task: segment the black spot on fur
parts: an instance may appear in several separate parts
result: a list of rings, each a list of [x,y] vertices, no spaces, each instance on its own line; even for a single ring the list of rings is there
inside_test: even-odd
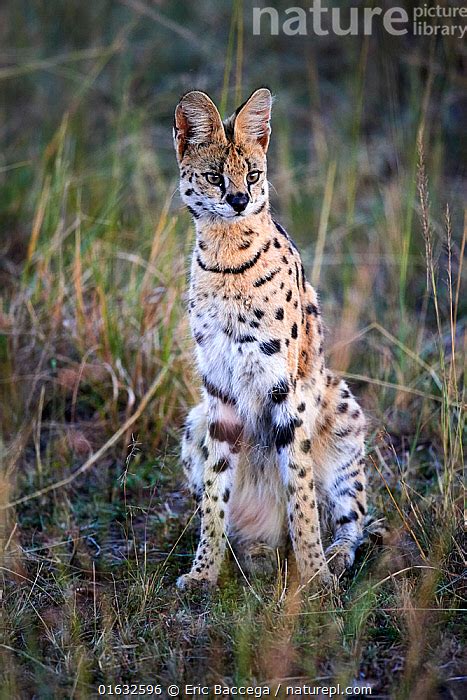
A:
[[[352,429],[350,428],[344,428],[346,429],[342,429],[334,431],[334,435],[339,438],[343,438],[347,437],[352,433]]]
[[[289,303],[292,297],[292,291],[290,288],[286,294],[286,301]]]
[[[257,340],[254,336],[250,335],[243,335],[238,338],[237,342],[242,343],[247,343],[254,342]]]
[[[226,459],[222,459],[217,462],[217,463],[213,465],[212,470],[217,474],[224,472],[225,470],[229,468],[229,461]]]
[[[261,319],[263,317],[265,312],[260,309],[254,309],[253,312],[257,319]]]
[[[216,398],[218,398],[224,403],[228,405],[235,405],[235,399],[227,394],[216,387],[205,377],[203,377],[203,384],[208,394]]]
[[[275,313],[275,318],[278,320],[283,320],[284,318],[284,309],[281,307],[277,309]]]
[[[287,380],[282,380],[273,386],[270,392],[273,403],[277,404],[281,403],[286,400],[289,392],[289,386]]]
[[[358,514],[353,509],[347,516],[343,516],[336,521],[336,525],[340,526],[343,525],[348,524],[357,520],[358,520]]]
[[[307,453],[310,451],[311,447],[311,443],[309,439],[306,439],[302,441],[300,446],[302,451],[302,452]]]
[[[306,313],[310,315],[318,316],[319,313],[318,308],[315,304],[309,303],[306,307]]]
[[[262,277],[254,281],[253,286],[257,288],[272,280],[276,274],[280,273],[280,268],[275,268]]]
[[[275,443],[278,450],[288,445],[293,441],[295,433],[295,424],[293,420],[288,423],[288,424],[276,427],[276,436]]]
[[[306,408],[306,404],[303,402],[301,402],[297,407],[297,411],[301,413],[302,412],[304,412]]]
[[[187,208],[190,213],[193,217],[193,218],[198,219],[200,218],[200,214],[195,211],[192,207],[188,206],[187,207]]]
[[[202,270],[209,272],[221,274],[232,274],[234,275],[241,274],[256,265],[262,254],[268,250],[269,246],[267,243],[263,248],[258,251],[251,259],[236,267],[228,267],[224,268],[217,265],[211,267],[205,264],[198,254],[196,258],[198,264]]]
[[[345,402],[341,402],[343,403],[338,404],[337,409],[338,412],[342,414],[346,412],[348,409],[348,404]]]
[[[260,351],[269,356],[274,354],[280,352],[280,344],[281,344],[279,339],[271,339],[271,340],[260,343],[259,347]]]
[[[292,339],[296,339],[298,336],[298,330],[297,325],[295,322],[292,326],[291,331],[291,335]]]

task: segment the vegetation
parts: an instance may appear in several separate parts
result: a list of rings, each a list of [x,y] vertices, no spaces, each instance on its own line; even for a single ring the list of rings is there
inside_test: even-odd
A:
[[[201,3],[139,0],[77,1],[8,0],[1,6],[0,316],[0,698],[95,698],[99,683],[256,684],[372,685],[374,698],[461,698],[465,555],[462,548],[461,499],[465,348],[465,293],[462,289],[465,232],[463,205],[461,70],[465,54],[455,38],[393,37],[382,32],[370,37],[253,37],[250,3],[205,0]],[[281,562],[277,576],[245,579],[233,559],[225,565],[218,590],[209,599],[178,594],[174,578],[188,566],[196,541],[195,505],[183,490],[178,454],[179,428],[199,393],[183,299],[193,229],[176,196],[176,166],[171,143],[172,111],[180,94],[193,87],[205,89],[229,111],[266,79],[276,97],[270,164],[274,211],[301,246],[309,277],[319,287],[327,331],[328,364],[348,378],[369,419],[368,470],[374,515],[388,525],[388,541],[363,547],[356,566],[336,591],[300,590],[292,562]]]

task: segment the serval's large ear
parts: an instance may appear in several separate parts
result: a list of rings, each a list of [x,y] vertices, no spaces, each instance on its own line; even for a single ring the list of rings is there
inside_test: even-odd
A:
[[[271,129],[270,124],[272,101],[271,92],[266,88],[260,88],[253,93],[250,97],[237,111],[234,124],[234,137],[235,141],[246,141],[258,143],[266,153],[268,147]]]
[[[190,91],[182,97],[175,110],[174,131],[174,143],[178,158],[180,162],[188,144],[200,144],[214,141],[227,142],[221,118],[216,107],[208,95],[200,91]]]

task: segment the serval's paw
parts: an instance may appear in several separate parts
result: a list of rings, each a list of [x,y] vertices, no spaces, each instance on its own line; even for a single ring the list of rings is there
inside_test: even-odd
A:
[[[179,576],[175,584],[179,590],[186,592],[193,592],[208,593],[212,592],[216,584],[216,581],[206,578],[197,577],[190,573]]]
[[[256,575],[269,577],[276,573],[278,564],[277,550],[263,543],[255,543],[247,546],[242,550],[237,553],[239,566],[247,574],[256,576]]]
[[[367,515],[364,520],[363,531],[363,539],[377,545],[383,545],[387,543],[389,538],[390,530],[384,519],[386,518],[381,518],[377,519],[370,515]]]
[[[356,543],[336,540],[327,548],[325,553],[328,564],[331,571],[335,576],[340,577],[348,569],[350,569],[354,562],[355,558]]]

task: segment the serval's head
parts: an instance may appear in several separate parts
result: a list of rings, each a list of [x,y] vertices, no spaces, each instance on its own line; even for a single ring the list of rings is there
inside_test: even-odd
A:
[[[229,118],[223,122],[216,107],[208,95],[200,91],[191,91],[182,97],[175,111],[174,142],[180,169],[180,193],[195,219],[207,218],[234,221],[261,212],[268,205],[268,186],[266,176],[266,154],[270,134],[271,94],[268,89],[262,88],[255,91],[245,103]]]

